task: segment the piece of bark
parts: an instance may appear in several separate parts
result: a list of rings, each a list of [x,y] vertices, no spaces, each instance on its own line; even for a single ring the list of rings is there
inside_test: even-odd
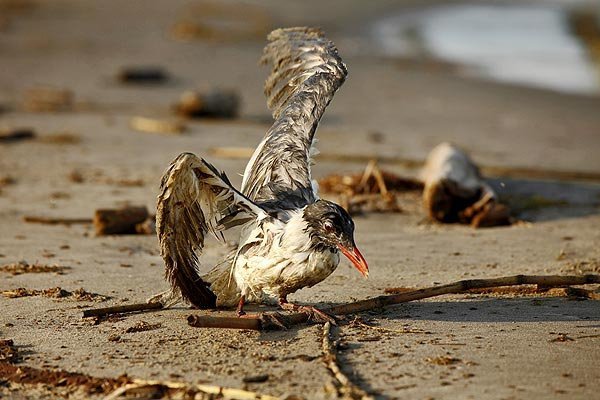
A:
[[[93,221],[97,235],[122,234],[131,234],[136,233],[136,225],[144,222],[149,216],[148,209],[144,206],[130,206],[118,209],[100,209],[96,210]]]
[[[174,108],[177,114],[187,117],[194,118],[234,118],[238,116],[240,105],[240,97],[237,91],[222,89],[214,89],[205,92],[195,91],[187,91],[182,94],[179,101],[175,104]]]
[[[143,117],[133,117],[130,121],[130,127],[136,131],[150,133],[173,134],[179,134],[184,132],[186,128],[182,122],[174,120],[164,119],[158,119]]]
[[[428,156],[422,174],[424,184],[423,201],[424,207],[430,218],[442,222],[456,222],[469,223],[476,227],[503,225],[510,224],[510,213],[508,207],[498,203],[496,195],[492,189],[483,179],[478,168],[464,151],[448,143],[442,143],[434,148]]]
[[[136,225],[135,228],[136,233],[146,235],[152,235],[156,234],[156,226],[155,219],[153,218],[149,218],[144,221],[143,222]]]
[[[120,69],[117,74],[117,80],[122,83],[131,84],[157,84],[166,82],[169,78],[168,73],[163,68],[156,66],[128,66]]]
[[[41,216],[25,215],[23,218],[24,221],[30,223],[37,223],[53,225],[64,224],[62,225],[83,224],[90,224],[94,221],[90,218],[74,218],[52,217],[45,217]]]
[[[36,134],[32,129],[26,128],[16,128],[14,129],[8,129],[0,130],[0,143],[11,143],[23,140],[31,139],[35,138]]]
[[[45,86],[29,88],[24,94],[22,105],[25,110],[31,112],[46,112],[67,111],[72,109],[74,97],[72,92],[70,90]]]
[[[83,318],[92,317],[99,317],[107,315],[122,313],[161,309],[163,308],[163,304],[155,302],[157,303],[140,303],[115,306],[83,310]]]

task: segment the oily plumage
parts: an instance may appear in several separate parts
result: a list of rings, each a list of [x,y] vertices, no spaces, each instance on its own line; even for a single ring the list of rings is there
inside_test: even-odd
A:
[[[317,125],[335,92],[343,83],[347,74],[347,70],[332,42],[325,38],[320,30],[312,28],[291,28],[273,31],[268,37],[270,42],[265,48],[261,62],[272,67],[271,73],[265,83],[265,93],[275,121],[256,150],[246,168],[242,184],[242,190],[249,198],[258,202],[279,202],[278,206],[288,208],[300,207],[315,201],[316,195],[313,190],[310,170],[311,162],[311,150]]]
[[[277,301],[281,304],[288,304],[285,296],[303,287],[311,286],[325,279],[338,266],[340,249],[364,275],[368,274],[366,263],[355,246],[353,237],[354,225],[349,215],[340,207],[330,202],[319,200],[311,179],[310,160],[315,131],[326,107],[345,79],[347,71],[333,44],[319,30],[310,28],[275,29],[268,37],[269,42],[264,51],[262,62],[271,65],[272,71],[265,84],[265,92],[275,120],[249,162],[244,173],[241,192],[234,189],[226,176],[204,160],[189,153],[183,153],[173,161],[162,179],[157,212],[157,228],[161,251],[166,267],[166,276],[171,285],[171,295],[179,295],[197,307],[239,304],[240,315],[245,300],[262,302]],[[223,261],[204,276],[200,276],[198,255],[202,252],[206,233],[210,232],[221,239],[225,230],[237,225],[241,226],[239,245]]]

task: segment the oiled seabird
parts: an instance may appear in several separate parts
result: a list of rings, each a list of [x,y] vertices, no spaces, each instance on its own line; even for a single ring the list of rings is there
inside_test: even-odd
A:
[[[171,290],[156,298],[166,305],[183,299],[199,308],[238,305],[238,314],[243,315],[244,302],[276,303],[286,310],[306,311],[321,319],[327,316],[313,307],[296,305],[288,302],[287,296],[304,287],[310,287],[322,281],[336,269],[340,261],[339,252],[343,253],[364,276],[368,276],[368,265],[353,241],[354,224],[348,213],[339,205],[319,198],[316,184],[311,177],[311,157],[315,152],[313,147],[315,132],[326,107],[347,76],[347,70],[334,44],[318,29],[299,27],[271,31],[261,62],[272,67],[271,73],[265,83],[265,93],[275,121],[258,146],[245,169],[241,190],[236,190],[225,175],[205,160],[190,153],[182,153],[170,165],[162,179],[157,212],[157,232]],[[224,239],[223,232],[235,226],[241,226],[239,245],[223,262],[202,277],[199,273],[199,256],[202,252],[207,232]]]

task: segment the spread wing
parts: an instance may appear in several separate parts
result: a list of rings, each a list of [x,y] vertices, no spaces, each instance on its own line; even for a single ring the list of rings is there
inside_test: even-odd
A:
[[[347,75],[346,67],[342,61],[334,44],[324,36],[319,29],[300,27],[275,30],[268,35],[270,43],[264,48],[262,63],[272,65],[271,73],[265,83],[265,93],[275,121],[254,153],[245,170],[242,186],[242,191],[248,198],[266,205],[270,202],[277,203],[279,207],[288,208],[300,207],[315,201],[317,196],[312,186],[310,168],[313,139],[319,121],[337,89],[341,86]]]
[[[227,177],[210,164],[190,153],[182,153],[171,164],[162,179],[157,209],[156,223],[161,252],[166,268],[166,276],[174,291],[180,291],[183,298],[199,308],[208,308],[215,307],[216,297],[209,288],[209,284],[201,279],[198,269],[198,256],[202,251],[206,233],[210,232],[216,236],[222,238],[222,232],[228,228],[248,222],[264,216],[263,210],[232,187]]]

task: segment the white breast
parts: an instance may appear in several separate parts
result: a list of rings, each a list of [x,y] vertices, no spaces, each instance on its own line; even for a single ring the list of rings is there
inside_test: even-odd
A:
[[[233,276],[242,294],[246,295],[249,301],[271,302],[277,301],[279,297],[292,293],[304,287],[310,287],[322,281],[334,271],[339,262],[339,256],[337,252],[328,251],[322,252],[317,252],[310,249],[311,244],[306,223],[302,218],[303,210],[296,210],[289,213],[289,220],[285,223],[278,221],[265,223],[246,234],[242,243],[253,242],[257,244],[237,256],[233,272]],[[262,238],[259,243],[256,238]]]

